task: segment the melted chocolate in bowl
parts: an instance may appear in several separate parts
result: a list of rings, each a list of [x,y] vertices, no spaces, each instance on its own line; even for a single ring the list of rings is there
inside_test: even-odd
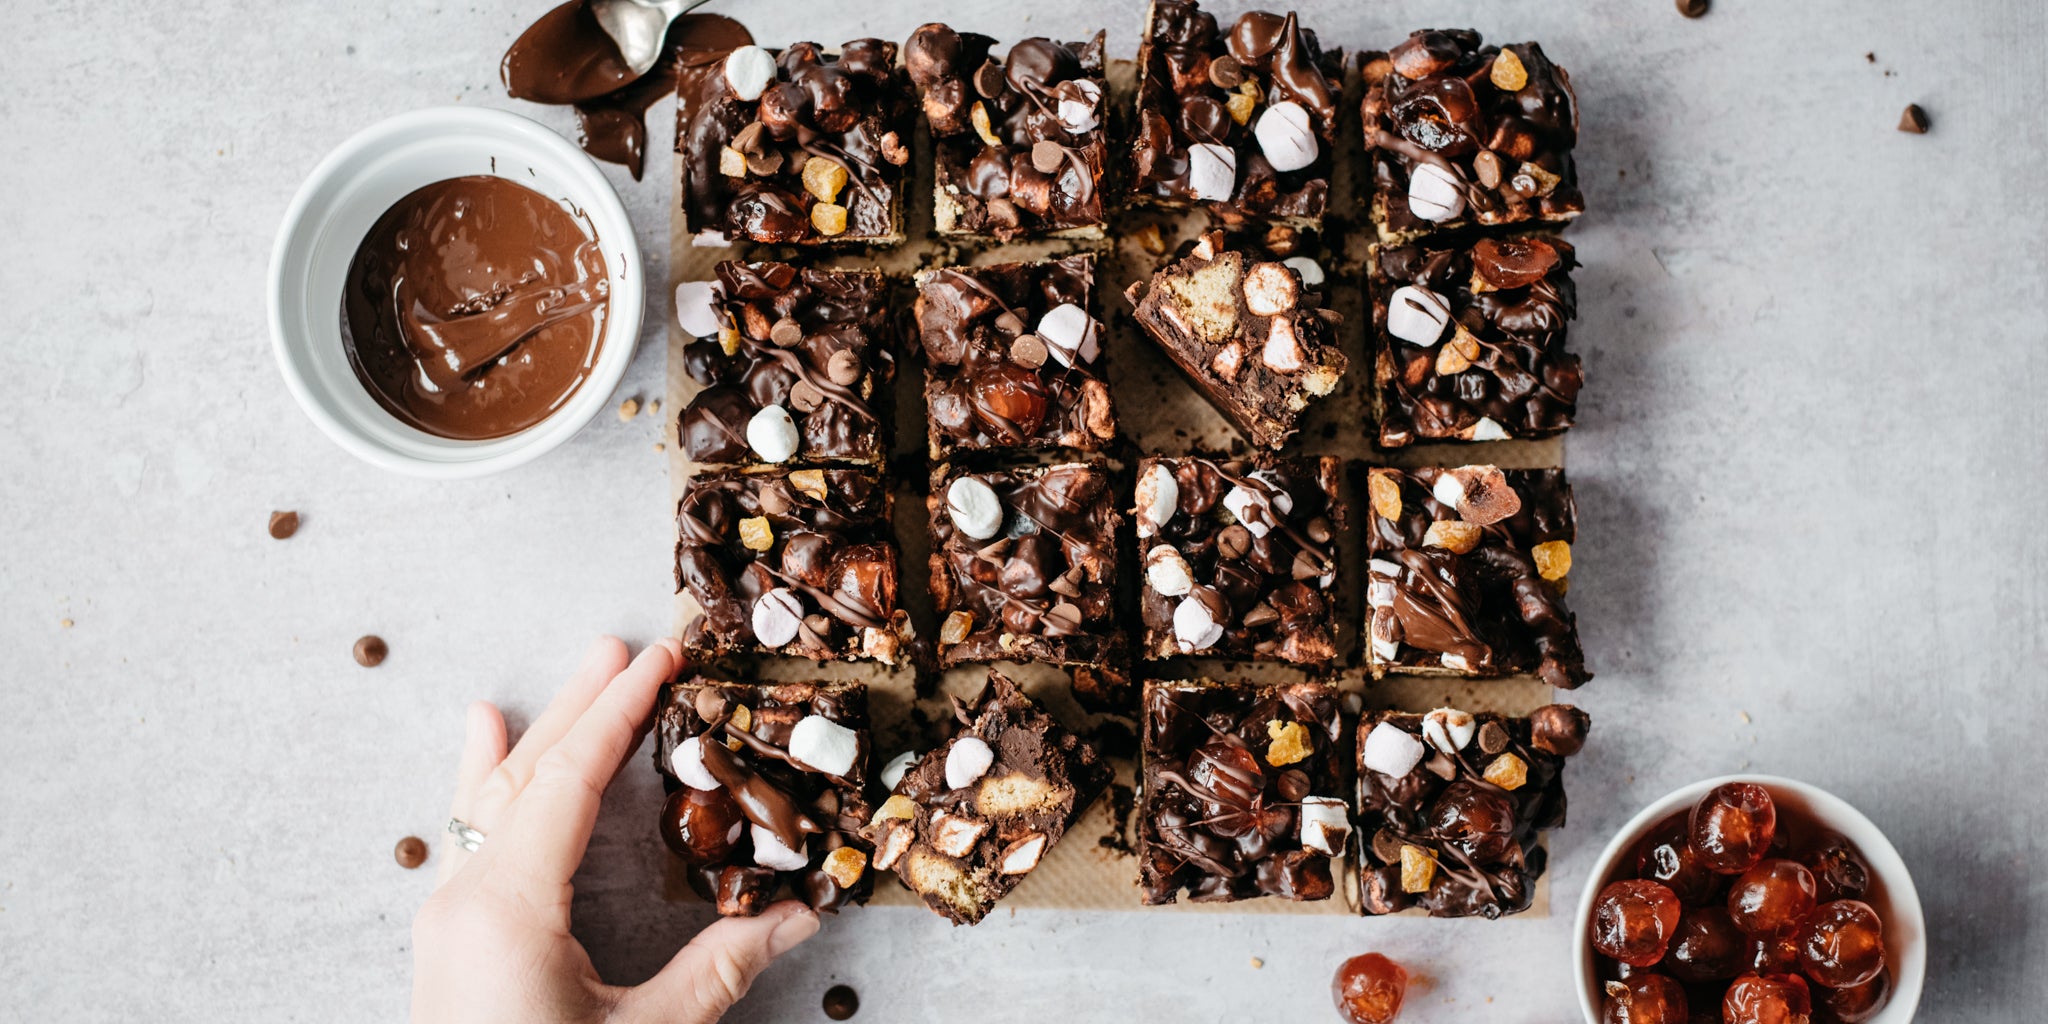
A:
[[[443,438],[483,441],[511,435],[539,423],[568,401],[594,369],[603,339],[610,295],[606,262],[593,234],[557,201],[502,177],[478,175],[435,182],[404,197],[374,223],[351,262],[343,297],[343,339],[352,369],[381,407],[408,424]]]

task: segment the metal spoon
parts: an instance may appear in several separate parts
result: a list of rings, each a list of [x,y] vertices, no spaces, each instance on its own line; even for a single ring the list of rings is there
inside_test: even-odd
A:
[[[589,0],[591,8],[599,24],[618,46],[621,56],[637,77],[646,74],[660,58],[669,27],[676,18],[705,4],[709,0]]]

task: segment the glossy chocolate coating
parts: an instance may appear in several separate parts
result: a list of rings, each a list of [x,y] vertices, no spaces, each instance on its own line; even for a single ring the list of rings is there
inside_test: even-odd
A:
[[[1481,418],[1493,421],[1510,439],[1553,436],[1571,426],[1583,377],[1579,357],[1567,349],[1568,322],[1576,317],[1576,291],[1570,276],[1577,264],[1573,247],[1557,238],[1484,239],[1471,246],[1443,248],[1421,244],[1379,249],[1371,286],[1375,325],[1378,444],[1391,448],[1428,440],[1471,440]],[[1395,288],[1421,286],[1448,301],[1452,320],[1476,341],[1478,353],[1463,369],[1447,374],[1440,362],[1445,346],[1461,343],[1449,327],[1434,346],[1418,346],[1387,332],[1388,305]],[[1522,284],[1532,272],[1541,276]]]
[[[1295,900],[1326,900],[1334,890],[1329,855],[1303,845],[1298,807],[1307,795],[1343,799],[1337,693],[1326,684],[1301,682],[1274,687],[1224,683],[1147,681],[1144,688],[1143,809],[1140,818],[1140,884],[1147,904],[1174,903],[1183,889],[1193,901],[1232,901],[1266,895]],[[1306,758],[1275,766],[1269,759],[1273,721],[1305,725],[1313,749]]]

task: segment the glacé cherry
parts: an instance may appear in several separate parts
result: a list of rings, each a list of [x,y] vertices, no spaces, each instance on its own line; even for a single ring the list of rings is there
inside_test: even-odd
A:
[[[1350,958],[1340,965],[1333,982],[1333,995],[1340,1014],[1350,1024],[1391,1024],[1400,1013],[1408,982],[1408,972],[1399,964],[1379,953],[1367,953]]]
[[[1608,982],[1605,987],[1601,1024],[1686,1024],[1689,1016],[1685,990],[1679,982],[1669,976],[1648,972],[1634,973],[1628,979]]]
[[[1811,1014],[1811,995],[1805,980],[1794,975],[1762,975],[1747,973],[1737,978],[1724,993],[1722,1009],[1724,1024],[1807,1024]]]
[[[1694,806],[1690,818],[1690,843],[1702,863],[1710,869],[1720,874],[1739,874],[1754,866],[1770,849],[1776,834],[1776,814],[1774,802],[1768,791],[1755,783],[1726,783],[1710,791]]]
[[[1810,980],[1830,988],[1842,988],[1860,985],[1877,976],[1885,966],[1885,952],[1880,919],[1869,905],[1855,900],[1837,900],[1821,906],[1801,924],[1798,942],[1798,956],[1801,969]]]
[[[1591,927],[1593,947],[1601,954],[1632,966],[1649,967],[1663,958],[1677,926],[1681,908],[1676,896],[1662,884],[1646,880],[1624,880],[1610,883],[1601,892],[1595,906]]]
[[[1798,923],[1816,907],[1816,884],[1812,872],[1800,862],[1782,858],[1767,858],[1738,877],[1727,894],[1726,907],[1737,927],[1751,936],[1769,936],[1778,934]]]

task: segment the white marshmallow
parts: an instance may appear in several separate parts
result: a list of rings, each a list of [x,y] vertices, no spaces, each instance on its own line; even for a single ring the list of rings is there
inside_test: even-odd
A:
[[[1447,707],[1442,707],[1431,711],[1424,717],[1422,729],[1425,742],[1447,755],[1454,754],[1470,743],[1476,733],[1476,722],[1473,716],[1459,709]]]
[[[1439,475],[1432,489],[1432,495],[1437,502],[1455,509],[1465,501],[1466,489],[1460,480],[1452,473],[1444,472]]]
[[[1228,201],[1234,193],[1236,169],[1234,152],[1220,144],[1210,143],[1196,143],[1189,148],[1188,187],[1197,200]]]
[[[800,444],[800,435],[789,413],[781,405],[769,405],[758,411],[749,421],[746,431],[749,447],[765,462],[780,463],[794,456]]]
[[[1243,486],[1233,486],[1221,502],[1255,538],[1264,538],[1271,529],[1271,516],[1256,496]]]
[[[1389,607],[1394,603],[1397,592],[1396,582],[1375,575],[1368,580],[1368,606],[1374,608]]]
[[[793,592],[785,587],[766,591],[756,602],[752,610],[752,624],[757,640],[765,647],[780,647],[793,641],[797,636],[803,613],[801,602]]]
[[[788,743],[790,757],[805,766],[827,775],[844,777],[853,767],[859,748],[858,733],[819,715],[806,715],[792,727]]]
[[[1451,653],[1444,653],[1439,656],[1440,664],[1443,668],[1461,672],[1470,671],[1470,663],[1464,656]]]
[[[1480,442],[1506,440],[1508,435],[1502,426],[1488,417],[1482,417],[1474,426],[1471,440]]]
[[[1035,868],[1042,856],[1048,837],[1039,833],[1034,833],[1028,837],[1015,843],[1004,852],[998,869],[1004,875],[1015,875],[1028,873]]]
[[[1192,590],[1194,584],[1190,567],[1183,556],[1173,546],[1161,544],[1153,548],[1146,556],[1147,582],[1154,591],[1164,596],[1175,597],[1184,596]]]
[[[1400,645],[1398,641],[1384,639],[1377,636],[1372,636],[1371,643],[1373,655],[1379,662],[1392,664],[1398,657]]]
[[[1298,372],[1304,365],[1305,353],[1294,330],[1291,320],[1276,317],[1269,324],[1268,336],[1262,348],[1261,359],[1268,368],[1278,373],[1289,374]]]
[[[887,789],[893,791],[897,786],[906,772],[919,759],[915,751],[905,751],[895,756],[880,770],[878,777],[882,785]]]
[[[993,751],[985,741],[975,736],[963,736],[956,740],[948,752],[945,764],[945,777],[949,789],[958,789],[970,785],[986,774],[994,759]]]
[[[697,790],[708,791],[722,789],[722,784],[705,766],[702,755],[703,737],[694,735],[679,743],[671,753],[670,766],[677,778],[685,785]]]
[[[693,247],[731,247],[731,241],[725,233],[714,229],[704,229],[692,236],[691,243]]]
[[[1465,198],[1462,186],[1451,173],[1431,163],[1424,163],[1417,166],[1410,176],[1407,198],[1410,210],[1417,217],[1434,222],[1449,221],[1459,216],[1465,208]]]
[[[1074,90],[1080,92],[1085,99],[1075,99],[1063,95],[1058,102],[1057,117],[1064,129],[1071,134],[1083,134],[1094,130],[1099,124],[1097,113],[1100,104],[1101,88],[1090,79],[1073,79],[1070,83]]]
[[[1366,768],[1394,778],[1404,777],[1418,765],[1426,753],[1424,744],[1406,731],[1386,722],[1379,722],[1368,735],[1360,758]]]
[[[1344,801],[1335,798],[1318,796],[1303,797],[1300,809],[1300,836],[1303,846],[1331,856],[1338,856],[1343,852],[1346,840],[1350,832],[1350,825]]]
[[[1186,597],[1176,605],[1173,618],[1175,634],[1183,649],[1189,651],[1205,650],[1218,642],[1225,632],[1224,625],[1213,620],[1207,607],[1199,600],[1193,597]]]
[[[1295,270],[1300,277],[1303,288],[1316,288],[1321,286],[1325,280],[1325,274],[1319,263],[1310,257],[1302,256],[1293,256],[1282,261],[1283,265]]]
[[[1283,101],[1266,108],[1254,128],[1254,134],[1267,160],[1276,171],[1289,172],[1308,167],[1318,157],[1319,145],[1312,128],[1309,112],[1299,102]]]
[[[1099,354],[1099,334],[1095,320],[1075,303],[1063,303],[1048,311],[1037,325],[1035,332],[1045,343],[1049,354],[1063,366],[1073,366],[1075,362],[1092,363]]]
[[[700,338],[715,336],[721,329],[716,315],[717,289],[712,281],[686,281],[677,285],[675,292],[675,309],[679,326],[690,336]]]
[[[1157,534],[1162,527],[1171,520],[1178,507],[1178,485],[1173,472],[1163,463],[1153,463],[1135,484],[1137,531],[1142,538]]]
[[[1374,558],[1369,560],[1368,568],[1370,572],[1380,574],[1396,580],[1400,578],[1402,567],[1399,563],[1390,560]]]
[[[777,69],[774,57],[764,48],[754,45],[745,45],[730,52],[724,63],[724,77],[738,98],[746,102],[757,101],[776,77]]]
[[[987,484],[972,476],[962,476],[950,485],[947,494],[947,509],[952,522],[966,535],[977,540],[988,540],[1001,531],[1004,513],[1000,499]]]
[[[1291,513],[1293,506],[1292,498],[1287,492],[1279,475],[1271,470],[1256,470],[1247,475],[1252,479],[1268,484],[1265,496],[1277,512],[1283,515]]]
[[[751,826],[755,863],[759,866],[779,871],[796,871],[808,867],[808,856],[800,850],[793,850],[783,844],[774,832],[756,823]]]
[[[1434,292],[1418,286],[1407,285],[1396,289],[1389,300],[1386,326],[1389,333],[1411,344],[1427,347],[1436,343],[1451,320],[1448,302]]]

